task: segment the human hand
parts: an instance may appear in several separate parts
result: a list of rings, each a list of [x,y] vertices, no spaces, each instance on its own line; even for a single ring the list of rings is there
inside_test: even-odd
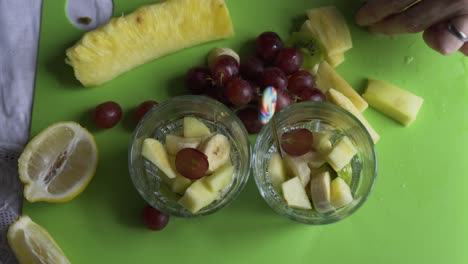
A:
[[[468,0],[368,0],[360,9],[356,15],[356,23],[362,26],[368,26],[370,32],[391,35],[424,32],[423,37],[428,46],[445,55],[460,51],[468,57],[468,42],[464,42],[448,29],[449,23],[453,25],[455,29],[463,33],[468,37]]]

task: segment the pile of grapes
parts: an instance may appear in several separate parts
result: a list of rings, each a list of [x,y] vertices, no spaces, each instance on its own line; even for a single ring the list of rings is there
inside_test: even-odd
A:
[[[302,70],[303,56],[300,50],[293,47],[286,47],[281,38],[275,32],[264,32],[257,37],[255,42],[256,54],[240,59],[240,64],[235,57],[226,54],[216,57],[210,67],[193,67],[186,74],[186,85],[193,94],[209,96],[234,109],[250,134],[257,134],[262,127],[258,114],[259,108],[258,103],[264,89],[270,85],[277,89],[277,101],[276,112],[281,110],[296,102],[313,101],[325,101],[325,96],[318,88],[314,78],[309,71]]]

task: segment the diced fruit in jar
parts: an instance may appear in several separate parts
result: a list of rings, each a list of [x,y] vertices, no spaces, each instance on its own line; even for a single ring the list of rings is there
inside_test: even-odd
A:
[[[347,205],[353,201],[353,197],[351,191],[349,187],[343,179],[339,177],[336,177],[332,182],[330,187],[331,191],[331,205],[335,208],[337,209],[343,207]]]
[[[313,134],[313,139],[314,137],[312,148],[321,154],[326,155],[330,152],[332,148],[332,144],[330,139],[331,137],[331,133],[327,132],[312,132]]]
[[[212,191],[220,191],[222,190],[232,182],[234,174],[234,168],[232,165],[226,164],[218,169],[212,174],[206,177],[204,181],[208,188]]]
[[[184,148],[177,153],[175,161],[176,168],[178,173],[187,178],[193,180],[198,179],[206,175],[209,165],[207,156],[202,152],[197,149],[191,148]]]
[[[196,181],[188,188],[183,196],[179,199],[178,203],[191,212],[196,213],[203,208],[209,205],[218,198],[220,194],[219,191],[213,191],[208,188],[204,183],[205,177]]]
[[[202,122],[196,118],[194,117],[184,117],[183,122],[183,133],[185,138],[204,138],[210,136],[211,133],[208,127]]]
[[[206,155],[208,160],[209,166],[207,173],[210,174],[217,170],[219,168],[227,163],[230,159],[230,154],[231,148],[230,143],[227,137],[221,134],[215,134],[205,140],[199,147],[200,151]]]
[[[279,153],[275,152],[276,153],[272,153],[269,161],[268,172],[269,177],[271,181],[272,185],[277,192],[281,191],[281,186],[287,179],[287,173],[286,166],[281,157]]]
[[[290,155],[295,156],[300,156],[305,154],[310,151],[313,141],[313,136],[311,131],[302,127],[301,129],[296,129],[288,131],[282,134],[280,143],[283,150]]]
[[[166,137],[165,143],[167,152],[171,155],[175,155],[181,150],[185,148],[197,148],[204,139],[205,138],[199,137],[182,137],[170,134],[169,133]]]
[[[311,178],[310,185],[310,194],[315,210],[320,213],[324,213],[333,210],[330,199],[330,186],[331,178],[329,172],[325,171],[316,175]]]
[[[337,141],[330,152],[327,157],[327,161],[332,167],[336,171],[340,171],[345,166],[350,163],[351,159],[357,154],[357,149],[351,141],[347,136],[343,136]]]
[[[375,108],[384,114],[406,126],[410,125],[415,120],[424,100],[420,97],[412,93],[394,85],[378,80],[370,79],[363,95],[364,99],[374,108]]]
[[[314,155],[310,152],[307,153],[301,156],[295,156],[285,155],[284,159],[284,163],[287,171],[287,175],[290,177],[298,177],[301,181],[301,182],[305,187],[307,185],[310,179],[310,168],[308,167],[308,163],[312,157]]]
[[[350,162],[341,169],[342,170],[337,171],[337,176],[343,179],[346,183],[346,184],[350,185],[352,181],[353,173],[352,163]]]
[[[152,163],[159,169],[168,177],[172,179],[176,177],[176,172],[172,168],[169,161],[167,153],[162,143],[155,139],[151,138],[146,138],[143,142],[142,152],[142,156],[148,160]]]
[[[312,209],[312,207],[303,185],[298,177],[295,177],[287,181],[282,184],[282,188],[283,196],[289,206],[293,208],[300,209]]]

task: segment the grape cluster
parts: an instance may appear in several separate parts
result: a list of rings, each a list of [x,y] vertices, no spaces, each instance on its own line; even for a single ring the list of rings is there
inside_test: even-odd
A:
[[[210,67],[194,67],[187,72],[185,81],[188,88],[192,94],[208,96],[217,100],[234,109],[250,134],[258,133],[262,127],[258,115],[258,103],[264,89],[269,86],[277,88],[277,112],[296,102],[313,101],[325,101],[325,96],[318,88],[313,76],[310,72],[301,69],[303,62],[303,57],[299,49],[285,46],[283,40],[275,32],[264,32],[257,37],[255,43],[255,55],[241,58],[239,63],[233,56],[225,55],[218,56]]]

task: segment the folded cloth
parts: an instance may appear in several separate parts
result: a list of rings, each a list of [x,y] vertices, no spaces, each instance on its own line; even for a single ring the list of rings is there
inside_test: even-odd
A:
[[[22,187],[18,177],[18,167],[17,163],[18,157],[28,140],[31,115],[39,31],[42,0],[0,0],[0,134],[0,264],[12,264],[17,262],[10,250],[5,236],[9,226],[21,213],[22,201]]]

